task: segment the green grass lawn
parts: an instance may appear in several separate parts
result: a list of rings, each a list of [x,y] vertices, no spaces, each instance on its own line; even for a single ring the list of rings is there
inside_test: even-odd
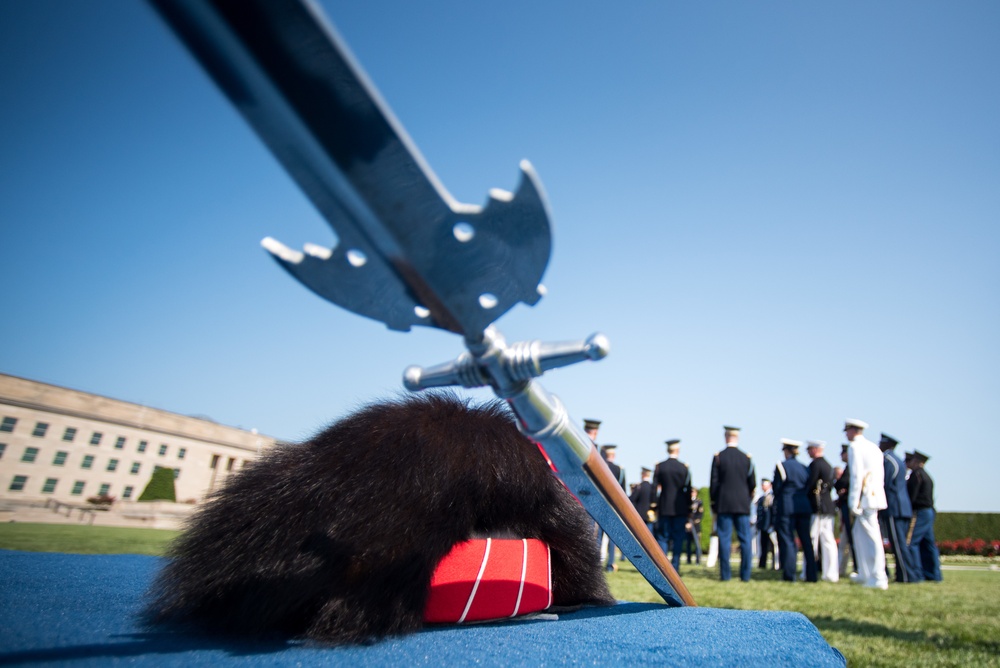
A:
[[[154,555],[163,555],[168,544],[179,532],[155,529],[106,527],[85,525],[40,524],[12,522],[0,524],[0,548],[16,550],[89,554],[116,554],[120,553]]]
[[[736,609],[798,611],[810,618],[828,642],[845,654],[850,666],[1000,666],[1000,572],[979,570],[945,570],[943,582],[904,586],[891,584],[888,591],[866,590],[843,581],[839,583],[784,583],[776,572],[754,569],[752,582],[719,582],[717,569],[684,565],[681,574],[699,606]],[[177,531],[100,527],[83,525],[0,523],[0,548],[21,550],[78,553],[122,553],[162,555]],[[620,571],[607,575],[613,593],[620,601],[659,602],[659,597],[629,563],[620,561]],[[738,572],[738,559],[733,560],[734,572]]]
[[[781,581],[779,573],[754,569],[751,583],[744,583],[736,579],[725,583],[718,580],[718,569],[682,565],[681,575],[698,605],[708,607],[753,610],[780,610],[801,612],[815,624],[825,639],[844,654],[851,666],[1000,666],[1000,571],[944,571],[944,582],[909,585],[891,585],[888,591],[868,590],[844,581],[836,583],[788,583]],[[621,561],[619,571],[607,575],[612,591],[619,600],[657,602],[662,600],[630,564]],[[738,573],[738,557],[733,562],[734,573]]]

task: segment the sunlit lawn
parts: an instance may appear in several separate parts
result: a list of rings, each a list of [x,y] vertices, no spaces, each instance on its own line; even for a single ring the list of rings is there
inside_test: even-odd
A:
[[[850,666],[1000,666],[1000,571],[978,570],[945,570],[943,582],[904,586],[891,584],[888,591],[869,590],[850,585],[846,580],[838,583],[784,583],[777,572],[754,569],[752,582],[719,582],[717,569],[682,565],[682,576],[699,606],[751,610],[759,609],[803,612],[817,627],[827,641],[845,655]],[[21,550],[78,553],[123,553],[161,555],[177,531],[46,524],[0,523],[0,548]],[[620,571],[607,576],[613,592],[620,601],[657,602],[661,599],[628,562],[620,562]],[[738,558],[733,561],[734,572],[738,572]]]
[[[106,527],[77,524],[72,525],[21,523],[0,523],[0,548],[27,551],[59,552],[85,554],[113,554],[117,553],[162,555],[168,543],[179,532],[155,529]]]
[[[759,609],[802,612],[814,623],[827,641],[843,653],[851,666],[1000,666],[1000,571],[945,570],[944,582],[901,585],[891,583],[888,591],[865,589],[843,580],[837,583],[789,583],[781,581],[779,572],[754,569],[751,582],[743,583],[736,578],[728,582],[719,581],[718,570],[682,564],[681,575],[699,606],[750,610]],[[629,563],[621,561],[619,572],[607,575],[613,592],[619,600],[651,602],[660,600],[655,592]],[[734,573],[738,573],[739,558],[732,562]]]

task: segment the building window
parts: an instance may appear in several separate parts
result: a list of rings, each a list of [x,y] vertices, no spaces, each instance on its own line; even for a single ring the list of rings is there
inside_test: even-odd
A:
[[[132,495],[134,490],[133,486],[126,486],[123,491],[122,496],[123,499],[130,499]]]
[[[81,495],[85,486],[85,481],[75,481],[74,485],[71,491],[71,495]]]
[[[233,470],[235,463],[235,458],[229,457],[227,463],[226,470],[230,472]]]
[[[115,449],[123,449],[125,445],[126,441],[125,437],[118,436],[116,442],[114,446]]]
[[[186,448],[180,448],[178,451],[178,456],[177,454],[178,459],[184,459],[186,455]]]
[[[32,447],[26,447],[21,460],[23,462],[32,463],[36,460],[39,450],[38,448]]]
[[[168,446],[165,444],[161,444],[159,448],[159,454],[160,456],[164,456],[166,455],[168,450]]]
[[[137,450],[139,453],[143,453],[147,450],[148,442],[143,440],[139,442]]]
[[[63,466],[68,458],[68,452],[64,451],[57,451],[52,463],[55,466]]]
[[[100,444],[103,434],[100,432],[93,432],[92,436],[90,440],[90,444],[95,446]]]
[[[1,460],[6,449],[7,445],[6,443],[0,443],[0,458]]]
[[[17,422],[17,418],[9,417],[4,417],[0,423],[0,432],[13,432],[15,426]]]
[[[29,477],[22,475],[15,475],[12,480],[9,491],[23,491],[24,488]]]
[[[38,437],[44,437],[50,424],[42,422],[37,422],[31,436]]]
[[[64,432],[62,440],[68,442],[72,442],[75,438],[78,429],[71,427],[67,427]]]
[[[110,483],[105,483],[101,485],[97,496],[107,496],[109,492],[110,488]]]
[[[130,473],[134,475],[139,473],[141,467],[141,463],[139,462],[134,462],[131,467]]]
[[[114,472],[117,468],[119,461],[118,459],[110,459],[107,466],[106,470],[110,472]]]
[[[52,478],[47,478],[45,482],[41,491],[47,494],[53,493],[58,482],[58,479]]]
[[[174,478],[177,479],[179,477],[180,473],[180,469],[178,468],[174,468],[173,470],[174,474]]]
[[[213,454],[212,457],[211,461],[210,468],[215,469],[217,468],[220,460],[220,456],[216,454]]]
[[[88,469],[92,468],[94,460],[94,455],[85,455],[83,459],[81,464],[81,468]]]

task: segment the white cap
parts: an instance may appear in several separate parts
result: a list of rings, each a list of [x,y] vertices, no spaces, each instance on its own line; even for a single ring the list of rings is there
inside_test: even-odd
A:
[[[783,448],[799,448],[804,444],[800,441],[784,438],[782,438],[781,441]]]
[[[845,429],[848,427],[854,427],[863,430],[868,428],[869,424],[861,420],[855,419],[846,419],[845,422]]]
[[[806,447],[825,448],[827,442],[820,440],[810,440],[806,442]]]

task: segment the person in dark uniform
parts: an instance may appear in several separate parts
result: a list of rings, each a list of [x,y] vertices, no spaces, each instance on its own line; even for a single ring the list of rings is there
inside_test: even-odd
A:
[[[786,459],[777,464],[774,475],[774,485],[776,504],[776,518],[780,557],[784,581],[795,582],[797,552],[795,540],[796,534],[801,544],[804,556],[805,579],[810,582],[817,582],[816,564],[809,533],[811,513],[806,491],[808,472],[805,466],[795,460],[802,443],[791,439],[782,439],[782,449]]]
[[[842,574],[846,572],[849,555],[852,565],[851,572],[857,573],[857,562],[854,550],[852,524],[852,518],[849,507],[848,498],[849,493],[850,473],[849,466],[847,465],[849,444],[842,444],[841,458],[844,463],[843,471],[837,479],[835,487],[838,497],[836,502],[840,512],[841,524],[841,544],[840,569]]]
[[[653,517],[651,516],[654,497],[654,492],[653,487],[650,481],[652,473],[652,470],[646,467],[642,467],[641,472],[641,482],[633,486],[633,490],[630,496],[630,500],[641,518],[642,517],[651,533],[653,533],[655,522]]]
[[[731,577],[730,560],[733,528],[735,528],[741,551],[740,579],[745,582],[750,581],[752,569],[752,547],[749,515],[756,484],[755,468],[750,456],[738,448],[740,428],[725,425],[724,432],[726,447],[713,457],[711,469],[710,497],[713,513],[716,517],[719,546],[720,579],[727,582]]]
[[[757,508],[756,527],[760,537],[760,546],[759,568],[767,569],[767,555],[772,554],[772,565],[777,568],[775,543],[773,535],[775,530],[774,507],[774,496],[770,479],[761,478],[762,493],[756,504]]]
[[[597,448],[597,440],[600,426],[602,421],[594,419],[583,419],[584,431]],[[594,521],[593,529],[598,547],[599,552],[603,542],[604,534],[603,529]],[[604,454],[602,450],[602,459]]]
[[[807,485],[808,497],[812,513],[810,524],[810,536],[814,553],[821,563],[822,573],[822,580],[836,583],[839,579],[839,561],[834,533],[834,528],[836,508],[831,497],[831,492],[834,482],[834,474],[831,466],[824,456],[825,441],[808,441],[807,452],[812,460],[808,468],[809,478]]]
[[[679,460],[680,439],[667,440],[668,459],[657,464],[654,474],[654,484],[658,493],[658,500],[660,545],[666,555],[669,541],[672,545],[672,563],[676,571],[680,572],[680,556],[684,539],[690,500],[691,478],[688,466]]]
[[[884,486],[887,502],[887,508],[879,513],[879,524],[887,529],[890,546],[896,561],[896,581],[902,583],[914,583],[923,580],[923,576],[912,557],[906,538],[913,514],[911,502],[906,483],[906,466],[893,451],[899,441],[888,434],[882,432],[879,445],[884,461]]]
[[[691,499],[687,521],[685,527],[686,531],[684,552],[686,553],[686,558],[687,564],[691,564],[692,550],[694,548],[696,563],[699,566],[702,554],[701,545],[701,525],[704,512],[704,505],[699,496],[699,490],[695,487],[691,487]]]
[[[625,473],[623,469],[615,463],[617,445],[609,444],[601,447],[600,452],[611,472],[618,482],[624,493],[627,489]],[[615,562],[615,557],[616,547],[609,537],[608,544],[608,551],[605,571],[617,571],[617,565]],[[599,531],[598,538],[599,542],[603,540],[602,532]]]
[[[941,581],[940,557],[936,543],[933,528],[936,515],[933,498],[933,481],[924,468],[929,456],[915,450],[912,456],[912,471],[907,484],[912,504],[914,520],[909,538],[909,543],[913,562],[921,565],[924,579],[930,581]]]

